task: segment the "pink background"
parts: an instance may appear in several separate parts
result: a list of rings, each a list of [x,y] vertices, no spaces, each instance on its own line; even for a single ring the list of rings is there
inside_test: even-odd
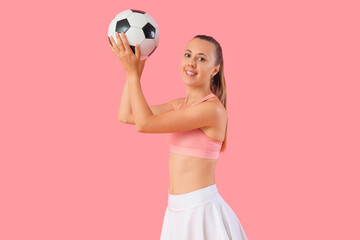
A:
[[[157,22],[161,31],[159,47],[147,62],[142,80],[144,94],[150,105],[159,104],[174,98],[185,96],[185,87],[180,76],[180,61],[187,41],[197,34],[212,35],[222,44],[225,62],[229,122],[227,151],[220,156],[216,174],[216,181],[219,192],[237,215],[249,239],[292,239],[360,239],[359,219],[360,101],[359,93],[360,65],[359,6],[356,1],[192,1],[140,1],[14,1],[0,7],[1,42],[0,101],[1,108],[0,195],[0,239],[159,239],[166,206],[169,182],[167,134],[144,134],[136,132],[135,126],[119,123],[117,117],[125,76],[120,63],[108,46],[107,31],[110,21],[121,11],[132,8],[149,12]]]

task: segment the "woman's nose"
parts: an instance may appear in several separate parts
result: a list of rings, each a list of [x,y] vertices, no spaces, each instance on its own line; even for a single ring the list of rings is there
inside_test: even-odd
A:
[[[195,66],[195,61],[193,60],[189,60],[188,62],[188,66],[196,67]]]

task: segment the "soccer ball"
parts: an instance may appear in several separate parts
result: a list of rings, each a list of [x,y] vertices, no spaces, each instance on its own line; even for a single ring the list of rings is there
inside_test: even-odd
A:
[[[138,10],[129,9],[118,14],[115,17],[111,22],[108,29],[108,37],[112,36],[117,44],[117,38],[115,34],[117,32],[124,32],[131,48],[135,54],[135,45],[139,43],[141,55],[140,58],[141,60],[145,59],[153,53],[157,47],[159,42],[159,27],[155,21],[148,13]]]

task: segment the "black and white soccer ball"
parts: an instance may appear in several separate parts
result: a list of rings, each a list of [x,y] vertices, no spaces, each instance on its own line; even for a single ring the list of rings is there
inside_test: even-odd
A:
[[[153,53],[157,47],[159,42],[159,28],[157,24],[153,18],[147,13],[143,11],[131,9],[118,13],[111,22],[109,26],[108,33],[108,37],[112,36],[117,44],[117,38],[115,34],[117,32],[125,32],[126,37],[132,50],[135,54],[135,48],[136,44],[139,44],[141,54],[140,58],[141,60],[145,59]]]

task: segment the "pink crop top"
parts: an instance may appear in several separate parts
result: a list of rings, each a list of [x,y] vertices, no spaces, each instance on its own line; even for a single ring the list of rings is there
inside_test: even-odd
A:
[[[187,131],[172,133],[171,132],[168,136],[170,152],[184,155],[202,158],[211,159],[217,159],[219,155],[222,143],[223,142],[216,141],[207,136],[200,128],[192,129]],[[202,102],[216,95],[211,93],[198,101],[192,104],[191,106],[198,103]],[[184,102],[179,105],[178,110]]]

